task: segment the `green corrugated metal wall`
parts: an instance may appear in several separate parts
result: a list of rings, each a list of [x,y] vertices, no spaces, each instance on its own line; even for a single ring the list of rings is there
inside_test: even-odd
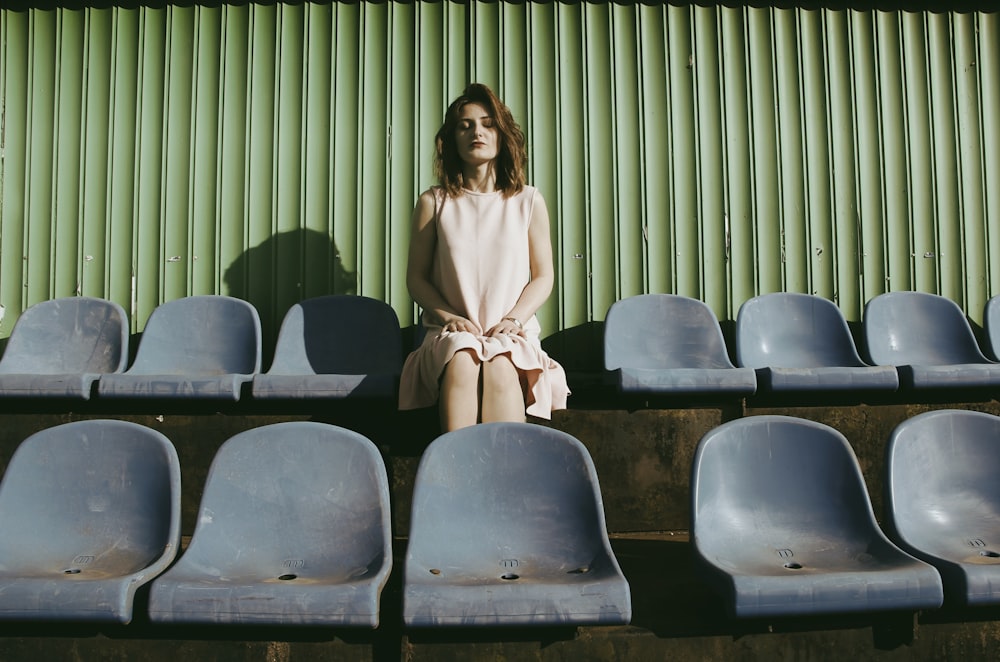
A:
[[[471,79],[492,84],[512,107],[530,139],[531,177],[550,202],[558,276],[556,293],[541,315],[547,333],[601,319],[615,299],[648,291],[674,292],[706,300],[722,319],[732,319],[742,301],[758,293],[782,290],[812,292],[836,300],[850,319],[858,319],[865,300],[886,290],[918,289],[948,295],[978,321],[984,300],[1000,291],[1000,14],[597,3],[271,3],[240,6],[1,11],[0,90],[3,105],[0,228],[0,303],[6,307],[0,337],[8,336],[16,314],[35,301],[77,293],[114,299],[127,307],[138,330],[157,303],[191,294],[229,293],[257,304],[270,335],[293,301],[330,292],[356,292],[389,301],[408,325],[414,316],[404,281],[409,214],[418,192],[432,182],[432,140],[446,104]]]

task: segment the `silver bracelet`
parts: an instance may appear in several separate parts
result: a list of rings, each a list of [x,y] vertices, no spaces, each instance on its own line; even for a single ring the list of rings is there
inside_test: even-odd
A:
[[[523,329],[523,325],[519,319],[512,317],[506,317],[502,319],[505,321],[510,321],[514,323],[519,329]]]

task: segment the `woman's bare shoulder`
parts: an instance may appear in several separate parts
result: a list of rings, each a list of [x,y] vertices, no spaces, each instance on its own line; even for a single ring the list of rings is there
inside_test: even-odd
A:
[[[413,213],[413,222],[416,227],[424,227],[432,223],[436,216],[438,207],[440,203],[440,195],[436,189],[438,187],[433,187],[420,194],[415,205]]]
[[[433,210],[441,201],[444,194],[443,190],[439,186],[434,186],[427,189],[420,194],[417,201],[416,206],[419,209],[428,209]]]

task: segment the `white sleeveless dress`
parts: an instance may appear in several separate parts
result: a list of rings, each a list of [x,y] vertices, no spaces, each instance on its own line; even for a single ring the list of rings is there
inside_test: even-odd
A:
[[[432,266],[431,281],[453,309],[476,323],[485,331],[497,324],[513,308],[530,278],[528,230],[537,193],[536,188],[526,186],[516,195],[506,197],[500,192],[482,194],[466,191],[456,198],[447,196],[441,188],[432,189],[436,202],[435,224],[437,241]],[[539,340],[540,326],[535,317],[522,321],[526,338],[515,334],[491,338],[467,332],[446,332],[425,313],[423,319],[426,335],[422,344],[406,358],[400,381],[400,410],[432,406],[438,400],[440,379],[446,365],[458,350],[472,350],[483,363],[505,353],[526,379],[526,414],[549,420],[552,410],[565,408],[569,392],[564,370],[543,351]]]

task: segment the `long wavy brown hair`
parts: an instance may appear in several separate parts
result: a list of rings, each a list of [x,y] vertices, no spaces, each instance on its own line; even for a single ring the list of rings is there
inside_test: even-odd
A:
[[[497,189],[507,196],[520,192],[525,184],[525,173],[527,158],[524,135],[510,110],[488,86],[480,83],[473,83],[466,88],[462,95],[453,101],[447,110],[444,122],[436,136],[436,147],[435,170],[442,188],[452,197],[460,195],[463,185],[463,163],[458,153],[455,135],[461,111],[469,103],[481,104],[493,119],[498,135],[498,152],[494,164]]]

